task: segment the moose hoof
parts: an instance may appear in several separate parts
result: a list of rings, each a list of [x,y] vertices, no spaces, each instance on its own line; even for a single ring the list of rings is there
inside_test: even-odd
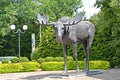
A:
[[[68,76],[68,75],[67,71],[65,71],[61,74],[64,76]]]
[[[80,71],[78,70],[76,70],[76,73],[80,73]]]

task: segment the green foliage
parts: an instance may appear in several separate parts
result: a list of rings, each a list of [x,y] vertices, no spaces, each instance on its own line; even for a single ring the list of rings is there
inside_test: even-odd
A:
[[[12,63],[8,64],[0,64],[0,73],[7,73],[20,72],[22,68],[22,65],[18,63],[17,64],[13,64]]]
[[[40,66],[39,63],[35,62],[23,62],[25,63],[21,63],[23,68],[22,69],[21,71],[23,72],[27,72],[34,71],[38,69],[39,69]]]
[[[54,58],[52,57],[46,57],[45,60],[47,62],[54,61]]]
[[[101,11],[97,14],[93,16],[90,20],[96,25],[96,33],[92,49],[91,59],[98,60],[96,59],[101,60],[106,60],[110,62],[111,66],[111,67],[118,66],[119,66],[120,50],[120,37],[119,39],[120,33],[120,17],[119,19],[120,15],[120,10],[118,10],[119,8],[119,4],[118,4],[120,1],[118,0],[97,0],[96,5],[97,7],[101,8]]]
[[[14,63],[4,64],[0,64],[0,73],[7,73],[20,72],[24,72],[35,71],[40,68],[38,67],[40,66],[39,63],[35,62],[25,62],[23,63]]]
[[[72,1],[68,0],[62,0],[58,1],[49,0],[45,1],[47,0],[42,0],[43,5],[41,7],[43,8],[40,10],[45,12],[43,13],[48,13],[49,15],[50,20],[55,21],[64,16],[73,16],[74,12],[76,12],[77,9],[82,7],[82,5],[81,0],[70,0]],[[61,44],[59,44],[57,43],[55,38],[56,38],[53,28],[52,28],[48,26],[47,27],[43,26],[44,28],[42,32],[42,40],[38,45],[39,50],[37,55],[39,55],[39,57],[46,58],[44,57],[52,56],[54,57],[63,56],[62,47],[61,49]],[[68,51],[71,52],[71,50]],[[72,53],[68,54],[71,55],[71,54]],[[52,3],[50,2],[52,1]]]
[[[67,56],[67,61],[74,61],[72,56]]]
[[[64,63],[62,62],[45,62],[41,63],[41,69],[46,71],[49,70],[63,70]],[[90,67],[89,65],[90,69],[106,69],[110,68],[110,66],[109,62],[105,61],[90,61]],[[68,60],[67,65],[68,70],[75,70],[76,68],[76,66],[75,61],[69,61]],[[85,61],[79,61],[78,64],[79,62],[79,67],[80,69],[84,69],[85,65]]]
[[[35,33],[36,35],[36,43],[40,42],[39,41],[39,25],[34,23],[37,23],[36,15],[41,14],[48,15],[51,21],[52,20],[57,20],[65,15],[68,16],[72,16],[74,12],[76,12],[77,9],[82,7],[82,3],[81,0],[70,0],[72,1],[66,0],[56,0],[58,1],[52,0],[0,0],[0,47],[1,51],[0,56],[18,56],[18,45],[17,41],[18,39],[18,35],[13,33],[14,32],[10,31],[10,25],[14,24],[16,25],[16,29],[15,32],[19,27],[23,32],[22,27],[22,26],[26,24],[29,27],[25,34],[21,34],[21,56],[25,56],[29,57],[31,52],[31,33]],[[40,5],[40,2],[42,2],[42,5]],[[42,30],[44,30],[44,27],[42,27]]]
[[[47,57],[45,58],[40,58],[37,60],[39,63],[48,62],[57,61],[55,62],[60,62],[64,61],[64,58],[62,57]],[[68,56],[67,59],[67,61],[74,61],[72,57],[70,56]]]
[[[63,70],[63,64],[64,66],[63,62],[45,62],[41,63],[41,66],[40,66],[42,70],[46,71],[49,70]]]
[[[20,28],[23,32],[22,27],[22,26],[26,24],[29,27],[27,31],[23,36],[21,33],[21,56],[25,56],[29,57],[29,55],[31,52],[31,40],[30,42],[31,37],[31,33],[36,32],[34,33],[38,33],[38,29],[34,28],[34,25],[33,24],[35,16],[40,12],[38,3],[33,1],[34,0],[29,1],[29,0],[1,0],[0,3],[0,22],[1,20],[0,25],[0,45],[1,51],[0,56],[17,56],[18,54],[18,44],[17,42],[18,38],[17,34],[11,32],[10,34],[10,25],[14,24],[16,25],[16,29]]]
[[[19,62],[19,58],[12,58],[11,61],[11,63],[18,63]]]
[[[58,18],[60,18],[64,16],[71,16],[75,13],[74,12],[78,11],[76,10],[82,7],[82,3],[81,0],[59,0],[55,1],[51,0],[41,0],[43,4],[42,6],[43,10],[41,8],[41,12],[42,11],[45,13],[49,14],[50,20],[54,21],[52,20],[58,20]]]
[[[45,58],[39,58],[37,61],[41,64],[43,62],[45,62]]]
[[[29,62],[29,59],[26,57],[21,57],[20,60],[20,62]]]
[[[20,62],[29,62],[29,59],[26,57],[20,57]],[[18,63],[19,62],[19,58],[17,56],[16,58],[12,58],[11,61],[11,63]]]
[[[33,51],[35,52],[30,53],[32,54],[30,55],[32,60],[38,60],[40,57],[39,48],[37,48]]]
[[[2,65],[3,64],[9,63],[9,61],[5,59],[3,59],[2,61]]]
[[[63,57],[55,57],[54,60],[55,61],[59,62],[64,61]]]
[[[55,35],[53,28],[48,26],[49,27],[45,27],[47,28],[42,32],[42,37],[43,37],[41,42],[40,43],[38,47],[39,48],[39,52],[37,52],[41,54],[39,56],[44,58],[50,56],[57,57],[58,56],[62,56],[63,55],[62,51],[61,44],[58,44],[56,40]]]

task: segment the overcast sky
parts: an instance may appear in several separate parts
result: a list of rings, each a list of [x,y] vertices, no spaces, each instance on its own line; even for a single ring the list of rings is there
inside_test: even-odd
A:
[[[83,4],[83,7],[78,11],[83,11],[83,9],[86,13],[86,15],[85,15],[87,19],[89,18],[94,14],[99,12],[101,10],[94,7],[94,2],[95,4],[96,0],[82,0]]]

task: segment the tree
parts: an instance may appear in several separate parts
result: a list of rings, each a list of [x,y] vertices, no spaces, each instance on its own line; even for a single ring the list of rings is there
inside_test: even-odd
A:
[[[31,33],[35,32],[37,36],[39,30],[38,29],[38,28],[34,26],[37,26],[32,23],[38,19],[34,18],[36,17],[38,13],[43,14],[43,12],[47,15],[49,15],[50,19],[50,20],[54,20],[54,21],[61,17],[65,15],[68,16],[72,16],[73,13],[76,9],[81,7],[81,0],[71,0],[73,1],[67,0],[34,0],[0,0],[0,33],[1,38],[0,41],[0,45],[1,49],[0,54],[2,56],[11,55],[9,54],[13,55],[11,56],[18,55],[18,50],[17,46],[18,46],[17,40],[18,35],[11,32],[9,27],[10,27],[11,24],[15,24],[16,26],[16,28],[21,28],[24,24],[28,25],[29,28],[25,34],[21,34],[21,56],[29,56],[29,55],[31,52]],[[42,5],[39,4],[42,2]],[[43,28],[45,27],[41,27]],[[43,30],[45,29],[41,29]],[[38,40],[38,37],[37,38]]]
[[[74,11],[75,13],[77,9],[82,7],[82,5],[81,0],[56,0],[58,1],[54,0],[55,1],[51,0],[47,0],[47,1],[45,0],[41,0],[43,4],[42,7],[42,8],[44,12],[44,13],[49,15],[50,20],[55,21],[59,20],[58,19],[63,17],[64,16],[74,16]],[[38,46],[39,50],[39,52],[37,48],[37,50],[40,58],[41,57],[54,56],[54,57],[57,56],[63,56],[63,54],[61,44],[59,44],[57,43],[55,34],[53,28],[49,27],[51,26],[46,26],[48,27],[44,27],[47,28],[42,32],[42,40],[39,44]],[[67,55],[72,55],[72,50],[70,46],[69,47],[70,49],[68,51],[69,54]],[[45,26],[41,26],[43,27]],[[84,15],[84,12],[83,13]]]
[[[120,28],[119,30],[120,23],[119,14],[120,10],[118,10],[119,8],[118,6],[120,5],[118,4],[120,1],[118,0],[97,0],[96,5],[97,7],[101,8],[101,12],[91,18],[91,21],[95,23],[97,28],[97,34],[96,41],[94,41],[98,44],[96,46],[98,47],[98,51],[100,52],[98,52],[101,57],[98,58],[103,58],[103,60],[107,60],[111,62],[111,65],[112,67],[117,65],[117,66],[120,65],[120,64],[118,64],[118,61],[120,61],[119,59],[120,55],[119,54],[120,50],[119,45],[120,47],[120,38],[118,37],[120,34]],[[103,38],[98,38],[101,37]]]
[[[0,31],[1,40],[0,47],[2,48],[0,52],[0,55],[3,56],[13,54],[10,56],[18,55],[17,44],[18,46],[17,39],[18,41],[17,36],[19,35],[11,33],[10,30],[10,25],[15,24],[16,26],[16,28],[20,28],[21,30],[21,28],[24,24],[28,25],[29,28],[27,32],[23,36],[21,33],[21,56],[28,56],[31,52],[31,33],[33,32],[38,33],[38,31],[34,26],[32,22],[34,22],[35,16],[40,12],[39,7],[40,7],[36,1],[30,0],[32,1],[26,0],[1,0],[0,3]]]
[[[74,12],[76,12],[78,8],[81,8],[82,7],[82,3],[81,0],[53,0],[55,1],[51,0],[41,0],[42,4],[41,9],[46,15],[49,15],[50,20],[53,20],[51,21],[56,20],[57,20],[62,17],[65,16],[72,16]]]

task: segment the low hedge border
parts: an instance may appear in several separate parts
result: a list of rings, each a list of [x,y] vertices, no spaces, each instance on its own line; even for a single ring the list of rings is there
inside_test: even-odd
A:
[[[22,63],[14,63],[4,64],[0,64],[0,73],[10,73],[19,72],[23,72],[36,71],[38,68],[39,70],[40,64],[37,62],[24,62]]]
[[[40,66],[42,70],[46,71],[57,70],[63,70],[64,63],[62,62],[45,62],[41,63],[41,66]],[[89,62],[90,66],[89,64],[90,69],[106,69],[110,68],[110,63],[107,61],[91,61]],[[68,60],[67,65],[68,70],[75,70],[76,69],[76,65],[75,61],[69,61]],[[85,65],[85,61],[78,61],[79,67],[80,69],[84,69]]]
[[[52,61],[60,62],[64,61],[64,58],[62,57],[47,57],[45,58],[39,58],[37,61],[41,64],[43,62],[54,62]],[[67,56],[67,61],[73,61],[73,57],[71,56]]]

